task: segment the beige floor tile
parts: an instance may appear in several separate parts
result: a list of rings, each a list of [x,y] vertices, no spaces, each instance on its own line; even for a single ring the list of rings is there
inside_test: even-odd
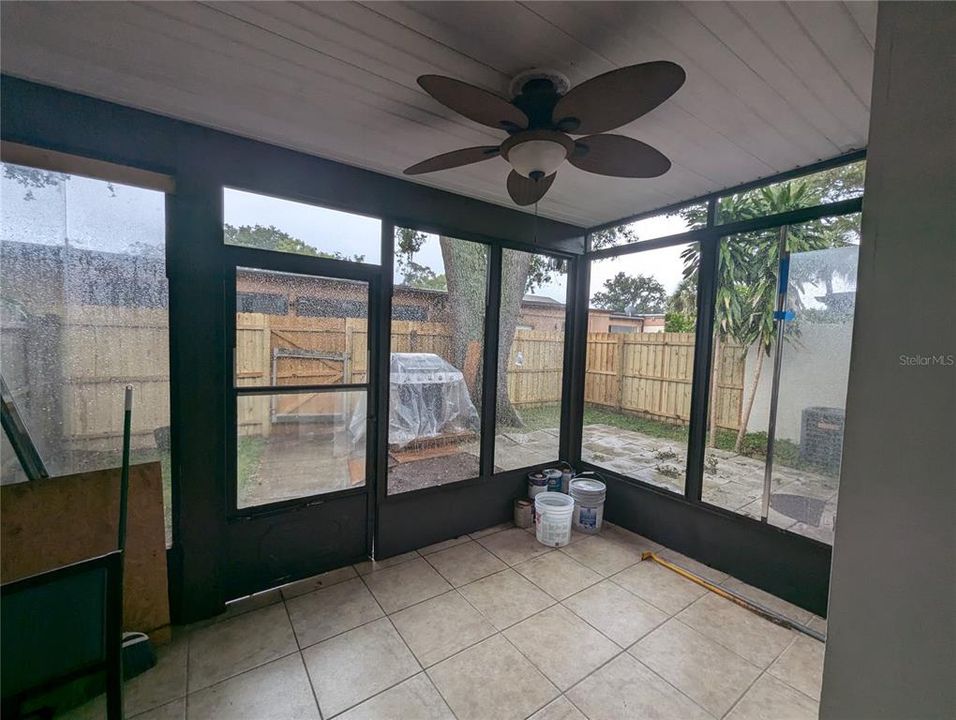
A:
[[[680,620],[763,669],[767,667],[790,643],[795,635],[792,631],[767,621],[754,613],[712,593],[708,593],[676,616]]]
[[[644,536],[626,529],[620,526],[608,523],[605,523],[600,536],[613,541],[618,541],[627,544],[633,545],[644,551],[658,551],[664,548],[662,545]]]
[[[593,536],[562,548],[562,552],[567,554],[582,564],[605,577],[612,575],[640,561],[642,550],[637,546],[614,541],[600,536]]]
[[[531,716],[528,720],[588,720],[566,697],[562,695]]]
[[[508,569],[464,586],[457,590],[498,630],[502,630],[552,605],[556,601],[512,569]]]
[[[826,637],[828,626],[826,619],[818,616],[812,615],[807,625],[812,629],[823,634]]]
[[[574,595],[566,600],[562,604],[623,648],[631,645],[668,619],[668,615],[609,580],[605,580]]]
[[[188,637],[180,636],[169,643],[156,648],[157,662],[155,666],[125,683],[124,690],[124,703],[125,713],[129,716],[135,715],[168,703],[173,700],[185,696],[187,691],[187,669]]]
[[[353,568],[359,575],[364,576],[383,570],[388,569],[395,566],[421,557],[417,551],[410,552],[375,561],[367,560],[353,565]]]
[[[603,578],[562,552],[552,552],[520,564],[516,565],[514,569],[557,600],[562,600],[577,592],[598,582]]]
[[[506,630],[503,634],[561,690],[566,690],[604,663],[621,650],[616,645],[564,607],[556,605]]]
[[[335,720],[455,720],[454,716],[425,673],[420,673],[338,716]]]
[[[822,682],[825,644],[804,635],[798,635],[792,644],[774,662],[768,670],[771,675],[809,696],[819,702]]]
[[[818,720],[819,707],[816,702],[769,675],[765,674],[759,678],[731,711],[725,716],[725,720]]]
[[[508,521],[474,532],[469,535],[470,538],[475,540],[506,530],[515,528],[514,522]]]
[[[234,618],[240,615],[278,603],[283,599],[278,589],[271,589],[256,594],[239,598],[226,603],[224,612],[210,618],[198,621],[182,628],[185,633],[191,633],[214,624]]]
[[[456,545],[429,555],[426,560],[450,583],[456,587],[460,586],[502,570],[507,567],[504,563],[476,542],[469,540],[465,543]]]
[[[346,566],[295,582],[286,585],[280,588],[282,596],[286,600],[340,583],[356,577],[357,573],[353,567]]]
[[[502,636],[498,634],[430,668],[427,673],[459,720],[522,720],[557,696],[559,692],[548,680]]]
[[[451,591],[396,613],[391,618],[393,623],[423,667],[427,667],[447,658],[453,654],[494,634],[496,629],[457,592]]]
[[[552,551],[551,549],[537,542],[535,537],[521,529],[513,528],[480,538],[478,542],[508,565],[512,566]]]
[[[298,647],[284,605],[279,603],[191,632],[189,636],[188,663],[188,688],[191,693],[237,674],[296,651]]]
[[[760,674],[761,670],[734,653],[677,620],[673,619],[648,635],[630,649],[630,653],[716,717],[722,717],[743,694]]]
[[[376,619],[383,616],[380,606],[359,577],[354,576],[350,580],[292,598],[286,604],[299,646],[303,648]]]
[[[670,615],[677,613],[708,592],[706,589],[682,577],[676,573],[650,560],[645,560],[611,577],[612,581]]]
[[[416,603],[446,592],[451,587],[423,558],[419,557],[396,566],[367,575],[364,579],[371,591],[386,613],[390,614]]]
[[[798,623],[805,624],[809,622],[813,616],[810,612],[759,588],[750,585],[733,577],[728,577],[721,585],[733,592],[759,604]]]
[[[623,653],[578,684],[567,693],[568,698],[591,720],[625,720],[646,718],[656,720],[713,720],[709,714],[630,655]]]
[[[472,538],[468,535],[463,535],[443,541],[418,549],[418,553],[423,556],[431,554],[468,542]]]
[[[731,577],[726,573],[706,565],[680,553],[667,548],[664,548],[658,552],[660,557],[715,584],[719,584]]]
[[[185,720],[186,716],[186,698],[179,698],[156,708],[134,716],[126,715],[132,720]]]
[[[259,667],[190,695],[187,701],[187,720],[318,720],[319,714],[301,656],[297,653]]]
[[[412,676],[420,671],[420,666],[388,619],[383,618],[307,648],[302,653],[323,717],[331,717]]]

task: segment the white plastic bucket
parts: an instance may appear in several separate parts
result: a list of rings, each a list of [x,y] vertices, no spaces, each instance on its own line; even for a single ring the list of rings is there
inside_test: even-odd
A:
[[[539,493],[535,498],[535,515],[536,537],[539,542],[550,547],[561,547],[566,545],[570,542],[574,501],[571,497],[562,493],[552,492]]]
[[[574,501],[573,524],[574,528],[580,532],[593,534],[599,532],[603,522],[604,504],[606,497],[606,485],[600,481],[588,478],[571,479],[569,486],[570,496]]]

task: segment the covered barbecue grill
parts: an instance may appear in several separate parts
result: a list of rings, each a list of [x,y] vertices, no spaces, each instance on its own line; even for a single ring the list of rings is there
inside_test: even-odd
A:
[[[389,445],[397,450],[417,441],[440,438],[444,436],[477,432],[480,427],[480,417],[471,399],[463,373],[438,355],[430,353],[392,353],[390,359],[389,414]],[[353,414],[350,426],[353,444],[360,442],[364,438],[365,426],[364,406]]]

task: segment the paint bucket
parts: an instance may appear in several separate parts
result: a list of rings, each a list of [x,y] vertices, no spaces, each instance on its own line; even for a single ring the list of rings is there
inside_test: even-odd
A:
[[[548,479],[543,472],[533,472],[528,474],[528,496],[532,501],[537,494],[547,491],[548,487]]]
[[[531,500],[520,498],[514,501],[514,524],[519,528],[530,528],[533,522],[533,511],[532,513],[533,504]]]
[[[543,471],[543,473],[547,479],[547,488],[548,492],[562,492],[562,472],[560,469],[552,468],[548,468]]]
[[[603,524],[604,504],[606,497],[606,484],[596,479],[578,477],[570,481],[570,496],[574,501],[573,526],[580,532],[593,534],[599,532]]]
[[[536,537],[539,542],[550,547],[561,547],[566,545],[570,542],[572,522],[572,517],[575,510],[575,502],[571,497],[562,493],[552,492],[546,492],[535,496],[535,518]]]

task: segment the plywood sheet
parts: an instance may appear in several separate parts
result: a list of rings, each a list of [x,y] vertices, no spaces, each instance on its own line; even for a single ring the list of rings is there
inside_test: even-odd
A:
[[[117,547],[120,470],[116,468],[3,486],[0,490],[0,543],[0,579],[4,583],[108,552]],[[124,629],[148,632],[155,642],[163,642],[169,639],[169,611],[161,465],[154,462],[131,467],[124,586]]]

